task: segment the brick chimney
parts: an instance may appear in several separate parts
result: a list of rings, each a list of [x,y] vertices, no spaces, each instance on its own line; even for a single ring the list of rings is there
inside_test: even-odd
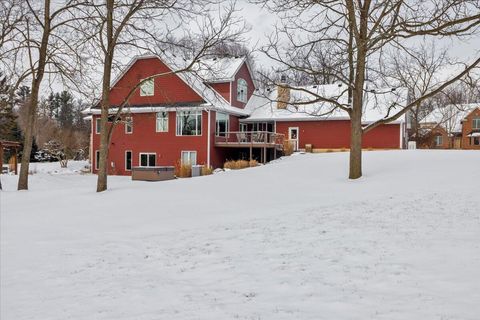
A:
[[[277,86],[277,109],[286,109],[288,104],[290,100],[290,90],[291,89],[286,86],[286,76],[282,74],[280,82]]]

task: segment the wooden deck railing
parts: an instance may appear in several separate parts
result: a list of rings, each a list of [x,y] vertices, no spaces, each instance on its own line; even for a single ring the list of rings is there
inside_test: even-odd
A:
[[[270,147],[274,147],[283,148],[283,144],[285,137],[284,135],[272,132],[264,131],[238,131],[234,132],[226,132],[225,135],[215,137],[215,145],[220,146],[231,146],[248,147],[251,145],[255,146]]]

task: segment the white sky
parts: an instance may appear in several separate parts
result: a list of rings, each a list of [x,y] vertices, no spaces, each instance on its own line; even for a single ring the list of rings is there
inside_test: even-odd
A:
[[[275,14],[270,13],[267,9],[262,8],[261,6],[252,4],[245,0],[238,0],[237,7],[243,14],[243,16],[247,22],[252,28],[248,35],[250,39],[250,45],[258,47],[262,45],[266,44],[266,35],[267,35],[273,32],[275,23],[279,21]],[[453,57],[461,58],[461,60],[469,60],[480,54],[480,33],[477,36],[467,40],[457,40],[438,39],[439,47],[444,46],[449,48],[449,54]],[[271,63],[266,57],[259,54],[255,54],[259,64],[271,65]]]

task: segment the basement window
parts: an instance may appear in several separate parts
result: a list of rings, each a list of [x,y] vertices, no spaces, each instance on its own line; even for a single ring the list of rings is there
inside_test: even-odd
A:
[[[156,154],[154,153],[140,153],[139,158],[140,156],[140,167],[152,167],[156,166]]]
[[[154,79],[148,79],[150,80],[146,80],[141,84],[140,89],[140,96],[153,96],[154,94]]]
[[[197,152],[195,151],[182,151],[181,154],[181,160],[182,164],[196,165],[197,163]]]

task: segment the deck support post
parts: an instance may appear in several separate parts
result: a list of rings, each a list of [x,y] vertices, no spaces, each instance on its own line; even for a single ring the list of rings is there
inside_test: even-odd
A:
[[[253,146],[254,145],[250,144],[250,148],[249,152],[250,150],[249,156],[249,160],[252,161],[253,159],[252,160],[253,152]]]
[[[16,147],[15,146],[14,157],[14,171],[15,175],[18,175],[18,152]]]
[[[266,161],[267,157],[267,149],[265,146],[263,149],[263,163],[266,164],[267,160]]]

